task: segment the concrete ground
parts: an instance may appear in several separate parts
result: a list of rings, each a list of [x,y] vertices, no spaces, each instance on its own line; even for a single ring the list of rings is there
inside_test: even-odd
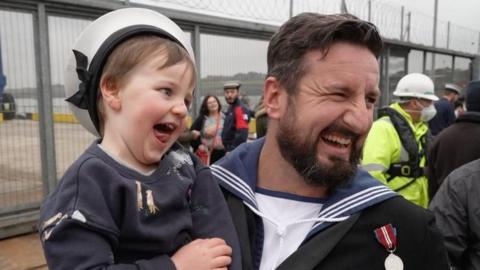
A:
[[[43,200],[43,185],[41,177],[41,163],[39,129],[38,121],[17,119],[0,122],[0,220],[11,212],[15,213],[19,210],[37,205]],[[47,270],[40,241],[36,232],[0,240],[0,270]],[[55,123],[55,137],[56,163],[58,176],[62,175],[64,171],[93,140],[93,136],[88,134],[79,124]],[[0,228],[3,228],[1,222]]]
[[[36,233],[32,233],[2,240],[0,240],[0,269],[5,270],[48,270],[41,246],[39,237]]]

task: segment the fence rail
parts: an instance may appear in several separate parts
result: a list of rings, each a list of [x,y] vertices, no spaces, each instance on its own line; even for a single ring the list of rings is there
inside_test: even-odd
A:
[[[65,96],[63,81],[66,56],[80,32],[95,18],[108,11],[128,6],[146,6],[160,11],[175,20],[187,33],[196,51],[200,76],[193,112],[197,111],[202,95],[209,94],[223,95],[222,85],[225,80],[237,79],[242,81],[242,91],[252,107],[256,104],[261,92],[266,69],[266,56],[268,39],[278,26],[290,16],[303,12],[338,13],[343,9],[378,25],[385,38],[402,42],[402,46],[410,46],[416,56],[408,63],[421,71],[437,49],[427,45],[432,43],[431,27],[433,23],[430,18],[413,14],[400,7],[386,6],[374,0],[305,0],[299,1],[277,0],[232,0],[228,1],[198,0],[132,0],[128,1],[104,0],[1,0],[0,5],[0,65],[6,78],[6,83],[0,103],[0,238],[33,229],[38,213],[38,208],[45,196],[50,193],[65,170],[95,138],[82,128],[71,115],[64,100]],[[453,64],[446,68],[452,74],[443,76],[462,81],[469,80],[470,62],[475,56],[478,44],[478,33],[466,28],[449,24],[439,24],[439,31],[447,27],[450,31],[439,36],[438,46],[442,46],[443,59]],[[400,76],[405,61],[394,62],[394,58],[388,50],[382,63],[393,63],[391,69],[385,68],[384,76]],[[457,43],[462,43],[466,49],[461,49]],[[387,79],[384,85],[389,85],[393,83]],[[443,68],[433,67],[430,71]]]
[[[231,0],[227,1],[205,0],[130,0],[129,3],[139,3],[165,7],[181,10],[188,10],[228,18],[243,18],[247,20],[279,26],[291,16],[303,12],[312,12],[329,14],[347,12],[374,23],[379,27],[381,34],[385,37],[424,45],[476,54],[480,52],[479,38],[480,34],[480,29],[475,30],[446,21],[437,20],[437,37],[434,45],[433,38],[434,17],[401,6],[374,0],[306,0],[299,1],[287,0],[265,0],[261,1],[251,0]],[[125,3],[125,0],[119,1]]]

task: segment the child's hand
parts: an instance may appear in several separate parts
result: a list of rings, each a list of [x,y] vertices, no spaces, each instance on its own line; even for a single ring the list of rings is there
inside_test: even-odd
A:
[[[210,239],[198,239],[193,241],[179,249],[171,258],[177,270],[213,270],[211,269],[220,270],[227,270],[227,266],[231,263],[231,256],[232,250],[223,239],[217,238]]]

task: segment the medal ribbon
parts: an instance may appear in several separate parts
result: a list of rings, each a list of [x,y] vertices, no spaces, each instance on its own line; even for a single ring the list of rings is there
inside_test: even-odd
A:
[[[385,225],[380,227],[374,230],[374,233],[377,240],[381,245],[385,247],[387,251],[392,252],[396,249],[397,243],[396,234],[396,230],[391,224],[387,224]]]

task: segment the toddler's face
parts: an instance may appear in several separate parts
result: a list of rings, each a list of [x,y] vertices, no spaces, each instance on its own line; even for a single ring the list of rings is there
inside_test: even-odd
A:
[[[111,116],[107,116],[107,123],[105,127],[113,136],[116,146],[119,150],[121,159],[135,166],[149,170],[155,167],[165,153],[172,145],[184,129],[189,106],[192,100],[194,85],[191,83],[194,75],[193,66],[185,60],[168,67],[159,68],[165,61],[165,57],[160,56],[151,58],[144,63],[140,64],[130,72],[125,84],[119,88],[120,109],[116,110]]]

